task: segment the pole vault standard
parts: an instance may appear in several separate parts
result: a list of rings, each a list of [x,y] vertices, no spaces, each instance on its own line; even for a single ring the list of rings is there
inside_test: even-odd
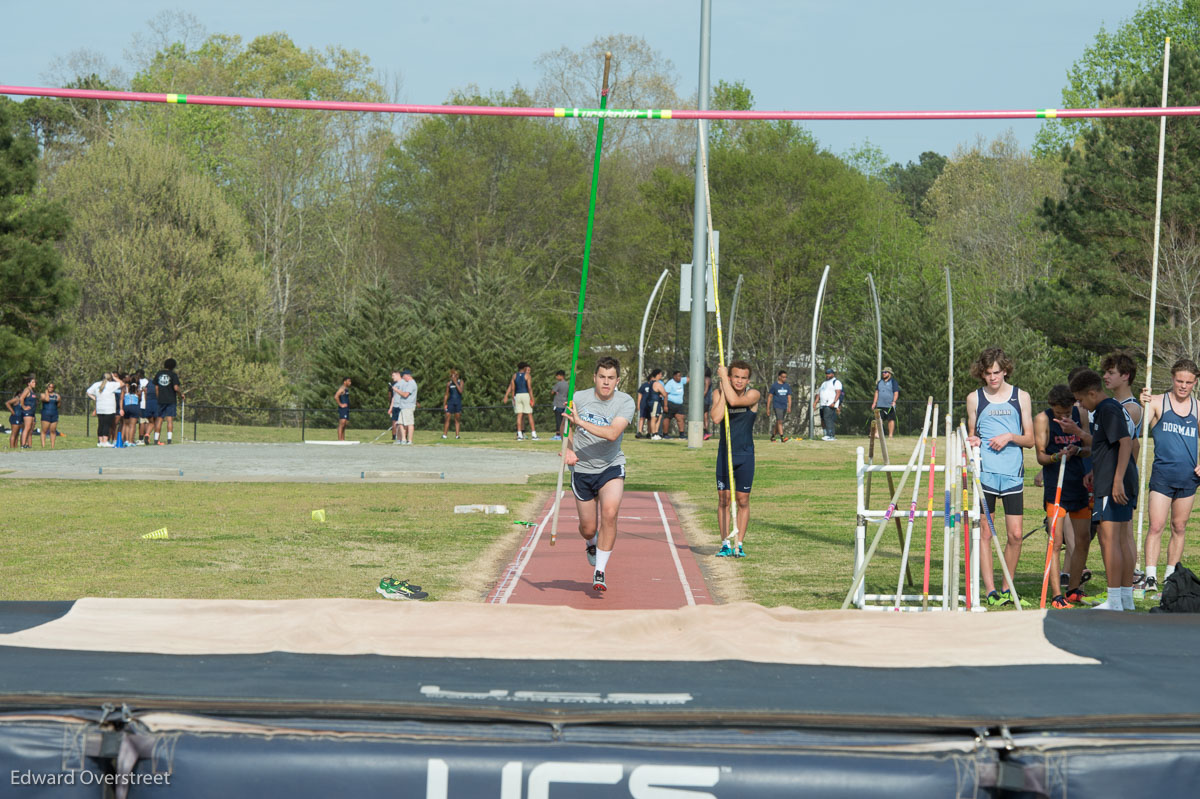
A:
[[[573,403],[577,366],[585,304],[586,288],[594,223],[600,162],[601,161],[604,121],[602,117],[598,123],[584,248],[581,271],[581,277],[571,363],[569,373],[568,401]],[[562,460],[559,467],[554,500],[550,542],[551,546],[555,546],[562,495],[563,474],[565,467],[565,458],[570,431],[570,422],[564,419],[560,456]],[[612,54],[606,51],[601,96],[601,108],[607,105],[609,74]]]
[[[647,303],[644,313],[639,336],[638,365],[638,369],[635,380],[639,381],[644,379],[644,342],[646,331],[646,327],[652,305],[659,290],[669,273],[670,269],[664,269],[653,289]]]
[[[1035,119],[1065,119],[1200,116],[1200,106],[1156,107],[1149,108],[1129,107],[1053,109],[918,110],[868,111],[820,111],[685,109],[606,109],[551,107],[519,107],[409,104],[257,98],[0,85],[0,94],[114,102],[129,102],[379,113],[521,117],[663,120],[738,120],[861,121]]]
[[[830,266],[826,265],[819,285],[814,309],[810,343],[810,378],[809,411],[810,420],[809,427],[809,440],[813,439],[815,435],[816,389],[816,353],[819,321],[825,287],[830,270]]]
[[[1160,118],[1160,128],[1156,186],[1156,199],[1152,262],[1152,272],[1145,387],[1150,388],[1154,354],[1154,349],[1161,222],[1164,152],[1165,148],[1166,116]],[[1146,495],[1148,441],[1143,441],[1140,455],[1138,516],[1135,567],[1140,569],[1143,555],[1143,529],[1145,508],[1148,503]],[[1166,108],[1168,88],[1170,48],[1170,37],[1165,39],[1162,91],[1162,107]],[[1142,408],[1142,419],[1148,418],[1149,404]]]

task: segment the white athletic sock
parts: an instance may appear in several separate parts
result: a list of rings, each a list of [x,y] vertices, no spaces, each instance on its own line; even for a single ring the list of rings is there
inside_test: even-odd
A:
[[[1175,570],[1175,566],[1169,563],[1165,568],[1164,580],[1168,579],[1172,575]]]
[[[597,549],[597,554],[596,571],[605,572],[608,561],[612,553],[612,550],[606,551]]]
[[[169,431],[167,435],[167,440],[170,441],[173,439],[173,432]]]
[[[1157,566],[1147,566],[1145,570],[1145,574],[1147,578],[1153,578],[1157,579]],[[1168,570],[1172,567],[1168,566]]]
[[[154,437],[154,441],[157,443],[159,441],[159,437],[160,437],[158,432],[155,432]]]
[[[1120,590],[1122,605],[1124,610],[1135,610],[1135,606],[1133,598],[1133,590],[1132,586],[1122,586]]]

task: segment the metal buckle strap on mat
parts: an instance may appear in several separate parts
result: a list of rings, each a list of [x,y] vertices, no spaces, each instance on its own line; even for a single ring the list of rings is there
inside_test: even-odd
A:
[[[115,707],[105,704],[98,727],[86,730],[82,736],[82,756],[101,762],[103,773],[112,779],[104,781],[112,785],[112,795],[117,799],[127,799],[130,786],[135,783],[133,775],[138,763],[143,760],[149,761],[152,773],[160,773],[157,766],[156,749],[168,742],[161,736],[134,732],[132,714],[128,706],[122,705],[119,717],[113,718]],[[169,765],[163,773],[170,774]]]

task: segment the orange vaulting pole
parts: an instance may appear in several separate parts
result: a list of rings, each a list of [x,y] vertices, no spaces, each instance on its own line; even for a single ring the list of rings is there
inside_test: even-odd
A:
[[[1069,456],[1061,455],[1055,499],[1049,524],[1048,536],[1049,540],[1046,555],[1040,603],[1040,608],[1044,609],[1046,605],[1046,600],[1052,562],[1052,557],[1056,543],[1055,533],[1061,514],[1061,497],[1066,465]],[[1056,574],[1055,579],[1059,579]]]

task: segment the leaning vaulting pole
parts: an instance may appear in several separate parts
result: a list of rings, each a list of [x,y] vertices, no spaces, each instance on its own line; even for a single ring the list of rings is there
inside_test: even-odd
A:
[[[1152,271],[1145,385],[1150,390],[1154,353],[1158,268],[1160,243],[1166,116],[1161,116],[1160,123],[1156,192],[1155,224],[1153,240]],[[1143,553],[1143,529],[1145,509],[1147,502],[1146,494],[1148,442],[1143,440],[1140,455],[1137,535],[1135,564],[1137,569],[1146,564],[1141,564]],[[1166,108],[1168,89],[1170,46],[1170,37],[1165,40],[1161,107]],[[1147,419],[1149,412],[1148,404],[1142,408],[1142,419]]]
[[[568,399],[573,401],[585,303],[587,280],[593,232],[604,125],[603,116],[598,123],[585,238],[572,356],[569,373]],[[552,518],[550,544],[555,545],[561,504],[563,475],[565,468],[565,458],[570,432],[569,420],[564,420],[560,455],[562,459],[557,478]],[[607,105],[609,76],[612,53],[606,52],[600,103],[602,110]]]
[[[731,303],[730,317],[727,338],[727,350],[726,361],[733,361],[733,350],[734,330],[736,319],[736,315],[742,287],[744,280],[744,275],[739,275],[735,286]]]
[[[948,343],[948,396],[947,412],[953,420],[954,384],[954,357],[955,351],[953,301],[949,268],[945,269],[947,301]]]
[[[876,361],[875,379],[878,380],[882,370],[882,343],[881,320],[881,310],[878,295],[872,273],[867,273],[867,280],[873,302],[875,317],[876,343],[876,350],[877,354]]]
[[[639,336],[638,365],[638,369],[635,382],[645,379],[644,368],[644,343],[647,323],[654,300],[659,290],[669,273],[670,269],[664,269],[653,290],[648,300],[644,313]]]
[[[706,137],[702,128],[702,123],[698,123],[700,134],[698,138],[701,162],[706,218],[707,256],[710,272],[709,278],[713,289],[718,361],[721,367],[726,366],[723,337],[719,287],[715,253],[713,245],[714,240],[711,207],[711,198],[708,175]],[[730,522],[728,536],[724,541],[732,548],[737,547],[737,507],[735,495],[732,450],[733,445],[730,424],[730,407],[726,401],[723,416],[723,426],[726,448],[728,487],[731,501],[728,510]],[[693,314],[699,302],[700,313],[704,313],[704,297],[693,297]]]
[[[810,421],[809,426],[809,440],[813,439],[815,434],[816,392],[816,354],[818,331],[823,296],[830,269],[828,263],[824,269],[817,293],[813,316],[810,344],[810,377],[809,410]]]

